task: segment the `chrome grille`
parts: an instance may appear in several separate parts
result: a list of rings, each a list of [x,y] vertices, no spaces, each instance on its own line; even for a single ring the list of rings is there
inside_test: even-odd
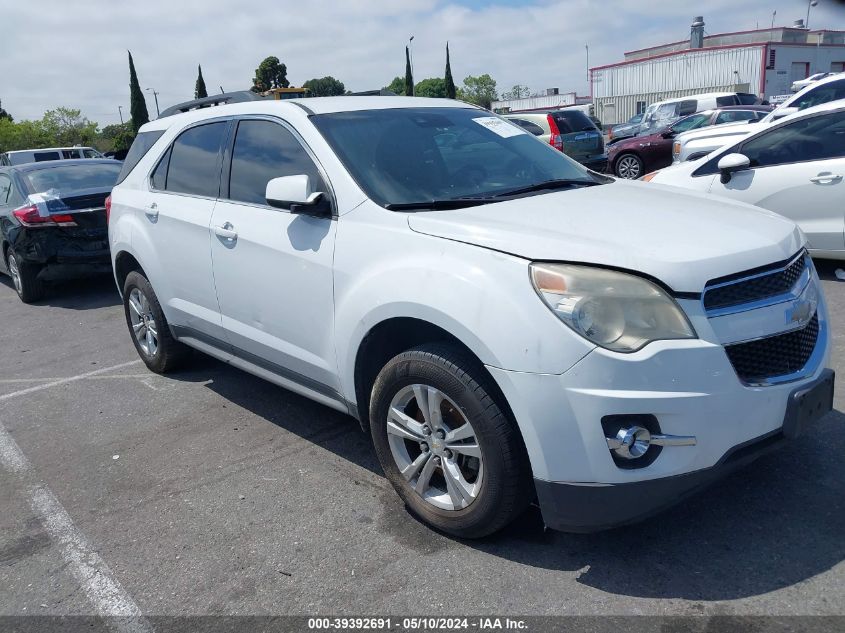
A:
[[[809,360],[815,348],[819,333],[819,320],[816,313],[806,326],[798,330],[757,340],[725,346],[728,356],[737,374],[744,382],[752,384],[768,379],[789,375],[802,370]]]
[[[710,288],[705,290],[704,305],[706,310],[714,310],[732,307],[765,299],[789,292],[798,280],[807,266],[806,258],[802,253],[791,263],[785,267],[772,269],[734,282],[727,281],[721,283],[717,280],[709,284]]]

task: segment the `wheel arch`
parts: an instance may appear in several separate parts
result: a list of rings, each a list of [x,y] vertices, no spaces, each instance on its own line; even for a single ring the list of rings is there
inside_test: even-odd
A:
[[[122,250],[115,255],[114,262],[114,272],[115,280],[118,286],[118,290],[122,294],[126,278],[132,271],[138,271],[146,277],[146,273],[136,258],[128,251]]]

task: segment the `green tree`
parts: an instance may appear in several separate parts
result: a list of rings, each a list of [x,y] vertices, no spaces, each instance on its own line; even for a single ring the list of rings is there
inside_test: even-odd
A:
[[[287,88],[290,84],[287,78],[287,69],[285,64],[281,63],[277,57],[273,56],[268,56],[259,65],[255,72],[253,83],[252,91],[257,93],[264,92],[272,88]]]
[[[91,145],[97,136],[98,123],[92,122],[82,116],[80,110],[62,107],[46,112],[41,121],[41,125],[47,138],[56,146]]]
[[[444,79],[437,77],[439,78],[428,78],[423,80],[416,84],[414,92],[415,96],[424,97],[445,98],[447,95],[446,83]]]
[[[405,48],[406,57],[405,82],[404,94],[410,96],[414,94],[413,78],[410,60],[409,48],[407,45]]]
[[[5,119],[9,121],[13,121],[13,119],[11,115],[6,111],[2,108],[2,104],[0,101],[0,120],[1,120]]]
[[[201,68],[201,65],[198,65],[198,75],[195,86],[195,99],[206,98],[208,95]]]
[[[18,123],[6,118],[0,118],[0,152],[47,147],[51,145],[45,133],[40,121],[23,120]]]
[[[392,80],[390,84],[384,87],[385,90],[389,90],[397,95],[405,95],[405,81],[403,77],[397,76]]]
[[[107,125],[100,131],[97,142],[95,141],[96,147],[102,151],[116,151],[116,152],[128,150],[134,138],[132,131],[131,123],[127,123]]]
[[[513,86],[511,90],[502,94],[501,96],[502,100],[512,100],[526,98],[530,96],[530,89],[526,86],[517,84]]]
[[[489,110],[493,100],[497,100],[498,96],[496,89],[496,81],[488,74],[484,74],[477,77],[473,76],[466,77],[463,82],[463,86],[458,93],[460,99],[480,106]]]
[[[308,80],[303,83],[303,87],[307,88],[311,97],[344,95],[346,90],[343,83],[331,76],[327,76],[322,78],[316,78]]]
[[[444,78],[446,90],[446,98],[455,99],[457,93],[452,74],[450,63],[450,54],[448,42],[447,41],[446,50],[446,59],[445,76]]]
[[[132,52],[128,52],[129,59],[130,79],[130,108],[132,128],[136,135],[140,127],[149,121],[149,116],[144,96],[139,83],[131,53]]]

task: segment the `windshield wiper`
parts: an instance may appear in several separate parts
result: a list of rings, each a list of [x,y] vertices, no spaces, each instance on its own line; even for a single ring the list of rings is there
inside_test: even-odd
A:
[[[557,179],[546,181],[523,187],[496,193],[494,197],[499,198],[539,191],[560,189],[564,188],[584,186],[585,187],[598,185],[603,183],[592,180],[576,179]]]
[[[402,203],[391,203],[384,205],[386,209],[399,211],[410,210],[443,210],[456,209],[481,205],[499,201],[495,198],[489,197],[469,197],[465,198],[443,199],[436,199],[425,201]]]

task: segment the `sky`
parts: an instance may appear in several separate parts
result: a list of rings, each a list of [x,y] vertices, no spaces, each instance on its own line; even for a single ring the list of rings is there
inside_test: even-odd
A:
[[[626,51],[688,38],[692,17],[703,14],[708,34],[769,27],[775,10],[775,26],[787,26],[807,15],[808,0],[463,0],[106,0],[0,0],[3,28],[0,37],[0,103],[17,119],[40,118],[45,110],[60,106],[79,108],[86,117],[103,125],[120,122],[119,105],[128,118],[129,98],[127,50],[131,50],[152,118],[156,115],[152,90],[156,90],[161,109],[192,98],[199,63],[210,93],[248,89],[258,63],[273,54],[288,66],[288,79],[296,86],[311,78],[333,75],[353,91],[382,88],[404,71],[404,47],[413,34],[412,52],[415,80],[444,75],[445,45],[449,41],[453,74],[458,85],[465,76],[489,73],[497,82],[500,93],[519,83],[537,91],[552,87],[588,95],[586,48],[591,67],[621,61]],[[845,0],[820,0],[810,15],[810,27],[845,30]]]

